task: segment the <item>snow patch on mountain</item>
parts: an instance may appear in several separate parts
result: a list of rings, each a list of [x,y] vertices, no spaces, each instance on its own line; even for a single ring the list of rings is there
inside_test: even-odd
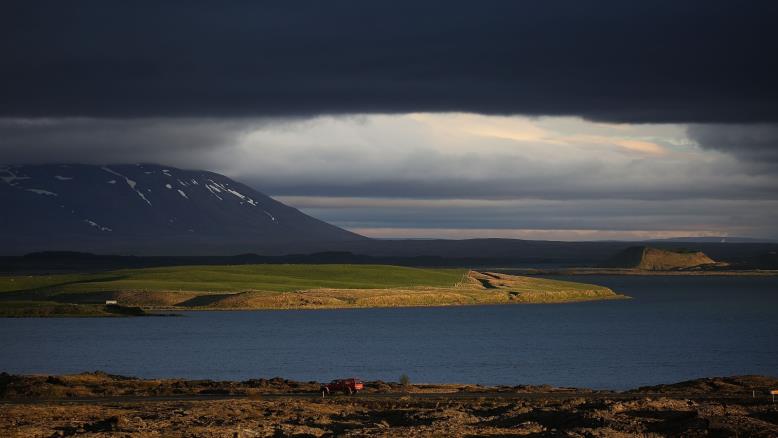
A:
[[[114,231],[111,228],[102,226],[91,220],[87,219],[83,221],[89,224],[89,225],[98,229],[105,232],[106,230],[107,232]]]
[[[246,200],[246,196],[234,190],[230,189],[226,189],[226,191],[243,200]]]
[[[240,193],[232,189],[226,188],[226,191],[241,199],[247,203],[255,207],[259,204],[251,198]]]
[[[218,191],[219,193],[221,192],[217,189],[219,188],[211,187],[211,185],[205,184],[206,187],[211,193],[213,195],[218,199],[220,200],[220,201],[224,199],[220,197],[217,193]]]
[[[105,171],[125,179],[126,182],[130,188],[134,191],[150,206],[152,206],[152,204],[146,197],[143,193],[136,189],[136,182],[121,174],[105,166],[100,168]]]
[[[53,192],[42,189],[33,188],[29,188],[24,190],[35,193],[40,195],[53,196],[58,196],[58,194]]]
[[[20,176],[13,172],[9,167],[0,168],[0,172],[6,174],[0,177],[3,181],[10,185],[14,186],[17,184],[15,181],[32,179],[27,176]]]

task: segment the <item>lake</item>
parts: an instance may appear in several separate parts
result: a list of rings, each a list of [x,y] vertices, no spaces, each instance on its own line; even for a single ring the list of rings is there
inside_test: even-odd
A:
[[[186,312],[184,317],[114,318],[0,319],[0,370],[12,373],[72,373],[96,370],[141,377],[173,377],[227,380],[278,376],[298,380],[326,380],[354,375],[368,380],[397,380],[406,373],[412,382],[504,384],[544,384],[611,389],[623,389],[708,376],[743,374],[778,375],[778,277],[578,276],[567,279],[605,285],[634,299],[567,304],[413,308],[234,312]]]

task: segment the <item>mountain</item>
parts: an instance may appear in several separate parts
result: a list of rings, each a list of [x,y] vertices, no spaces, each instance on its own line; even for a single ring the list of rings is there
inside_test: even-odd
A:
[[[366,238],[318,220],[220,174],[201,170],[185,170],[153,164],[105,165],[58,164],[0,166],[0,242],[0,254],[15,254],[44,250],[74,250],[104,253],[183,254],[194,251],[200,254],[216,253],[261,252],[266,248],[305,249],[309,246],[323,246],[362,240]]]
[[[716,262],[700,251],[677,250],[662,249],[643,246],[634,246],[626,249],[620,252],[603,265],[608,267],[625,268],[648,270],[665,270],[682,269],[706,266],[715,266]]]

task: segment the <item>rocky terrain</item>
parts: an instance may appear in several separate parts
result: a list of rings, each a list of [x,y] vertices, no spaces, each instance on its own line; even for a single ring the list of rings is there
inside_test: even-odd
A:
[[[441,436],[619,437],[707,436],[730,437],[741,436],[778,437],[778,409],[770,400],[767,389],[778,386],[778,378],[747,376],[705,379],[620,392],[581,390],[543,386],[483,387],[472,385],[400,385],[395,383],[369,382],[365,393],[355,396],[336,395],[324,398],[317,394],[317,382],[295,382],[279,379],[226,382],[170,380],[141,380],[101,373],[89,373],[73,376],[0,376],[0,435],[9,437],[112,436],[218,437]]]

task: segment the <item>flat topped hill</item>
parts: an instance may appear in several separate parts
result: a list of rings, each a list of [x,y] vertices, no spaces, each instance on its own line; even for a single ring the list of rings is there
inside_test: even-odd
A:
[[[425,269],[383,265],[299,265],[188,266],[120,270],[95,274],[80,274],[0,277],[0,314],[11,316],[25,316],[25,310],[34,304],[39,314],[41,304],[52,306],[64,303],[97,307],[107,300],[115,300],[126,306],[138,306],[148,309],[262,309],[427,306],[513,303],[562,302],[617,298],[624,298],[607,288],[588,284],[470,271],[463,269]]]
[[[634,246],[626,249],[620,252],[603,265],[606,267],[636,269],[656,271],[661,270],[673,270],[716,265],[715,261],[702,252],[698,251],[674,250],[664,249],[642,246]]]

